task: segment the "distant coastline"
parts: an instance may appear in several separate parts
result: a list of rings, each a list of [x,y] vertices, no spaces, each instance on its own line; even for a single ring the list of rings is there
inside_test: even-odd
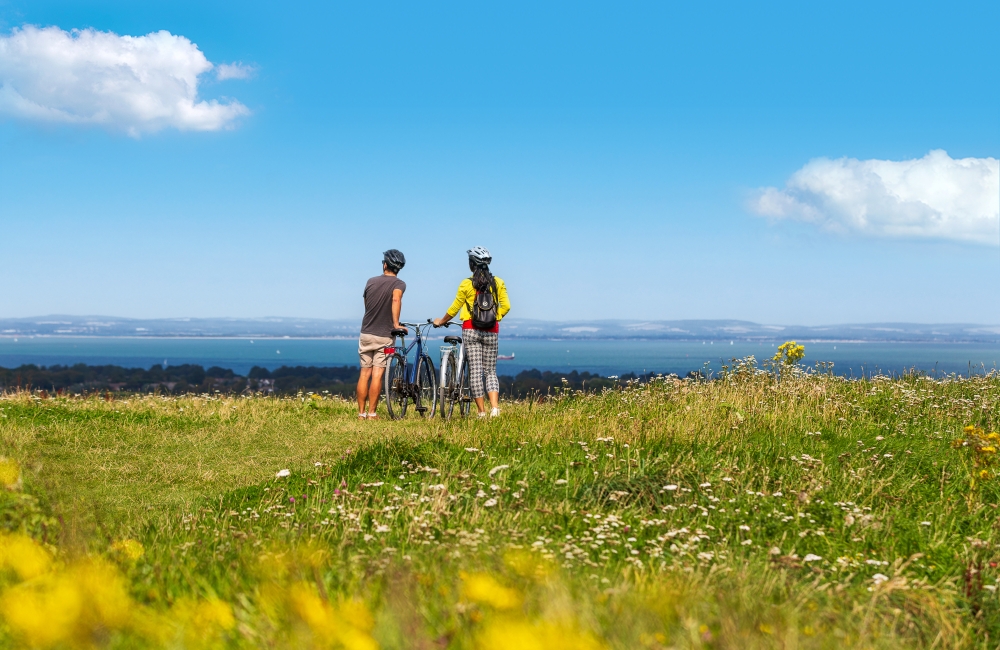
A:
[[[510,317],[504,320],[502,331],[505,339],[568,341],[605,340],[716,342],[735,341],[768,343],[789,340],[817,343],[963,343],[1000,344],[1000,325],[968,324],[869,323],[814,326],[761,324],[737,320],[692,320],[650,321],[630,320],[546,321]],[[298,339],[343,340],[356,338],[359,326],[358,319],[261,318],[257,319],[211,318],[132,319],[101,316],[55,316],[0,319],[0,338],[7,339],[34,337],[65,338],[294,340]]]

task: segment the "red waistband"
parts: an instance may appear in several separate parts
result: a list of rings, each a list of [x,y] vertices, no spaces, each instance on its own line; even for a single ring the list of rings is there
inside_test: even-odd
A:
[[[471,319],[464,321],[463,320],[462,329],[466,329],[470,330],[474,329]],[[482,331],[486,331],[494,333],[499,333],[499,321],[497,321],[493,328],[488,330],[480,330]]]

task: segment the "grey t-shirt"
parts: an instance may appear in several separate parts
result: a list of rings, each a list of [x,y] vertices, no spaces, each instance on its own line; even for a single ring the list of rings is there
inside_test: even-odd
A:
[[[395,288],[405,292],[406,286],[404,282],[393,276],[380,275],[369,279],[364,290],[365,312],[362,324],[361,333],[385,337],[389,337],[394,325],[392,311],[392,294]]]

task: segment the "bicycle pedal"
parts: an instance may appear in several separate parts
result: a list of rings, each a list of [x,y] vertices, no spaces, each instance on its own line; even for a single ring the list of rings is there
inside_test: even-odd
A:
[[[429,407],[423,406],[419,406],[415,407],[415,409],[418,413],[422,413],[427,411]]]

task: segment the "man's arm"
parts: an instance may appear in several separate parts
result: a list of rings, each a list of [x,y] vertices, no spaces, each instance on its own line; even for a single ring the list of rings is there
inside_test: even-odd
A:
[[[394,289],[392,293],[392,312],[394,328],[397,329],[405,329],[400,326],[399,320],[401,312],[401,304],[403,292],[401,289]]]

